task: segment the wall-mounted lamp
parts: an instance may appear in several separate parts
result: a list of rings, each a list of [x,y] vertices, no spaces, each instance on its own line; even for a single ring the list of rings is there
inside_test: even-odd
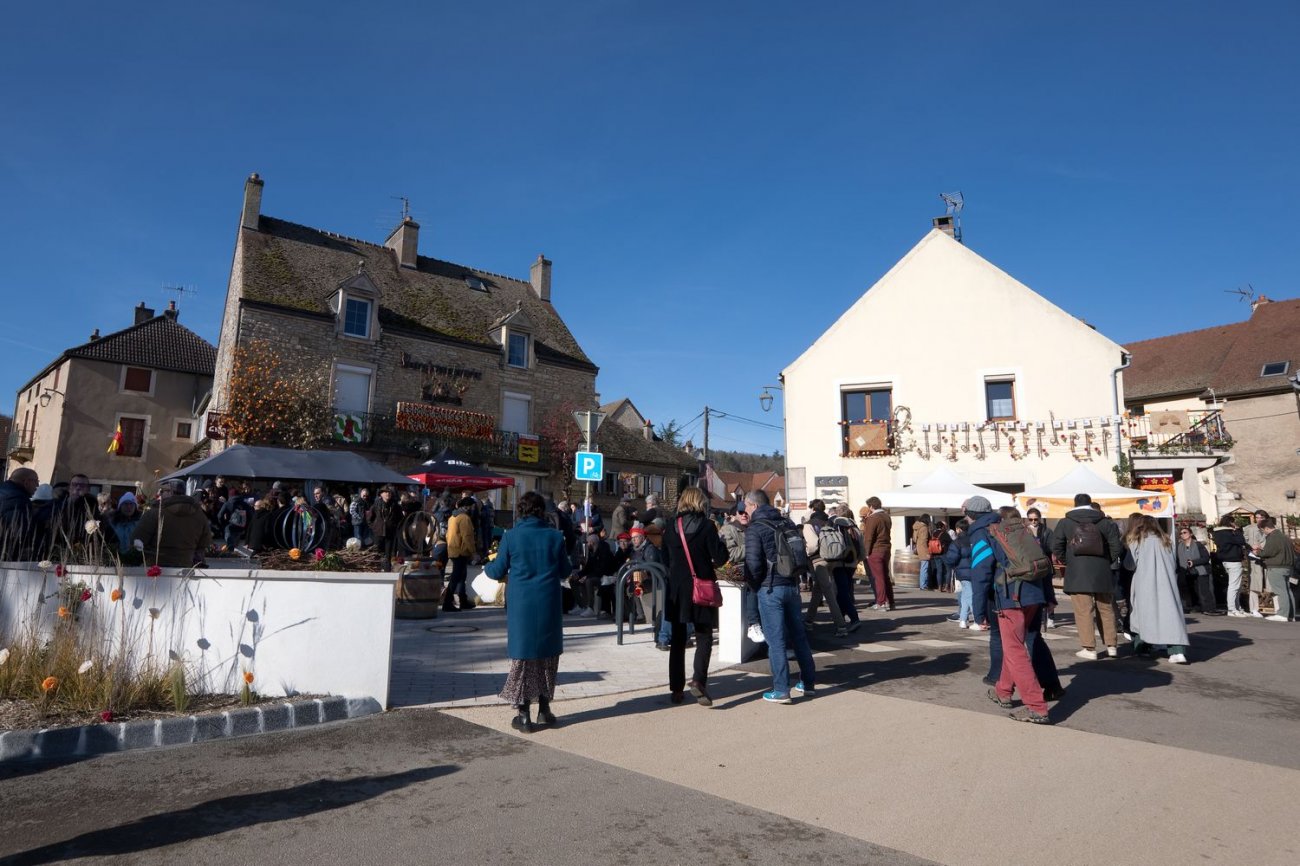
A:
[[[765,385],[762,392],[759,397],[760,406],[764,412],[770,411],[774,402],[774,396],[770,390],[774,388],[778,390],[783,390],[781,386],[777,385]]]
[[[52,400],[53,395],[57,395],[66,399],[66,395],[64,393],[52,388],[45,388],[38,397],[38,401],[41,407],[45,408],[49,406]]]

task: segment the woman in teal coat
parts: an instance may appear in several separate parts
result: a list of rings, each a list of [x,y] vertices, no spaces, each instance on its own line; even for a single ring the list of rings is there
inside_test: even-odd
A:
[[[486,565],[485,574],[494,579],[507,582],[507,652],[511,661],[510,672],[499,696],[513,705],[517,713],[511,724],[516,730],[532,733],[531,702],[537,700],[540,721],[553,725],[557,720],[550,710],[562,646],[562,581],[569,576],[570,563],[566,553],[563,535],[545,520],[545,501],[537,492],[527,492],[520,498],[517,524],[502,537],[495,559]]]

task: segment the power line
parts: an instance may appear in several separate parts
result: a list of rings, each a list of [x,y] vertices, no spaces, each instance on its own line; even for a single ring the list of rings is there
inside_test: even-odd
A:
[[[779,431],[784,429],[780,426],[724,412],[720,410],[710,409],[709,412],[714,417],[727,419]]]

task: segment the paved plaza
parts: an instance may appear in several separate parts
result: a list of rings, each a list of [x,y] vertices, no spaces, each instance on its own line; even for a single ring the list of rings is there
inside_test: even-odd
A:
[[[492,607],[397,626],[392,713],[312,730],[45,766],[0,769],[6,811],[0,821],[0,856],[15,862],[222,863],[269,854],[286,863],[474,862],[496,864],[675,863],[1004,864],[1009,862],[1187,864],[1300,864],[1293,816],[1300,783],[1300,627],[1257,620],[1189,617],[1192,665],[1131,657],[1093,662],[1076,659],[1077,637],[1069,618],[1046,635],[1067,688],[1049,727],[1018,725],[984,696],[988,634],[964,632],[945,620],[954,607],[948,595],[902,590],[897,612],[864,614],[863,628],[848,638],[835,638],[825,622],[813,629],[819,692],[790,706],[767,705],[758,698],[770,682],[765,659],[714,670],[714,709],[668,703],[666,659],[642,629],[618,647],[610,620],[567,619],[555,727],[524,737],[508,729],[511,711],[494,698],[504,672],[504,611]]]

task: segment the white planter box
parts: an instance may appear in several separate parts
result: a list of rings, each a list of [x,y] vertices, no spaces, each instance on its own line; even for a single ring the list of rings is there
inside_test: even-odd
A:
[[[745,591],[742,587],[721,580],[718,585],[722,588],[723,604],[719,611],[719,629],[715,648],[720,661],[729,664],[738,664],[749,660],[756,652],[759,645],[749,640],[744,619],[743,599]]]

